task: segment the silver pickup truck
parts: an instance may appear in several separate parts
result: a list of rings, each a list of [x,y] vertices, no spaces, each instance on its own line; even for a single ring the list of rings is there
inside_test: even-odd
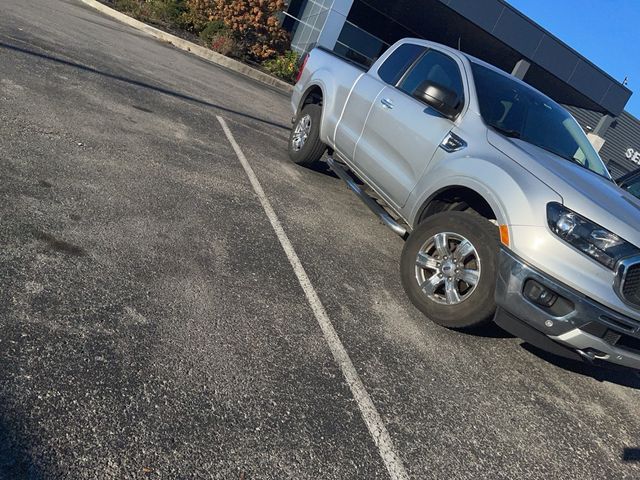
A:
[[[305,167],[319,161],[328,150],[330,166],[390,228],[406,238],[400,265],[401,281],[410,300],[431,320],[450,329],[469,329],[492,321],[531,344],[561,356],[594,362],[606,361],[640,370],[640,201],[617,186],[579,125],[565,109],[527,84],[482,61],[445,46],[417,39],[406,39],[394,45],[366,71],[331,52],[316,48],[305,58],[292,99],[294,118],[288,149],[292,161]]]

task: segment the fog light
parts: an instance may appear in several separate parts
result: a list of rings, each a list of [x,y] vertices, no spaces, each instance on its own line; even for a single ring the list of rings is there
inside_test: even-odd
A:
[[[543,307],[550,308],[555,304],[558,299],[558,295],[553,292],[534,280],[529,280],[525,283],[524,290],[524,295],[531,301]]]

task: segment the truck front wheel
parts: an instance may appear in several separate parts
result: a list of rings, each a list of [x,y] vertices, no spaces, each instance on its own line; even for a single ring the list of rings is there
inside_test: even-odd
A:
[[[297,116],[290,134],[288,150],[290,159],[296,164],[307,167],[312,165],[322,157],[327,147],[320,141],[320,125],[322,113],[322,106],[315,104],[307,104],[301,110]]]
[[[462,212],[454,211],[434,215],[428,218],[413,231],[403,249],[401,261],[401,277],[404,288],[412,303],[434,322],[447,328],[458,329],[477,327],[491,321],[496,308],[494,299],[497,271],[497,258],[499,239],[497,226],[475,213],[468,211]]]

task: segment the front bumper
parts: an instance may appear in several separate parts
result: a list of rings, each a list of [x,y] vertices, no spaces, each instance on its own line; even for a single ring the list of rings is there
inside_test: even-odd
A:
[[[640,370],[640,323],[616,312],[596,302],[550,277],[527,264],[507,249],[501,248],[499,256],[499,266],[496,293],[496,300],[498,307],[495,322],[507,331],[540,348],[565,357],[593,361],[600,360]],[[550,306],[548,302],[539,303],[533,300],[525,293],[526,288],[532,285],[543,287],[558,298]]]

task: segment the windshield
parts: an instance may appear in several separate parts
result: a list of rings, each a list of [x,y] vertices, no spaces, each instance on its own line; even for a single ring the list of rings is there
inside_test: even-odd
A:
[[[509,137],[516,138],[539,147],[577,164],[608,179],[611,175],[579,125],[567,111],[537,91],[508,77],[483,66],[472,62],[472,66],[481,113],[485,123]]]

